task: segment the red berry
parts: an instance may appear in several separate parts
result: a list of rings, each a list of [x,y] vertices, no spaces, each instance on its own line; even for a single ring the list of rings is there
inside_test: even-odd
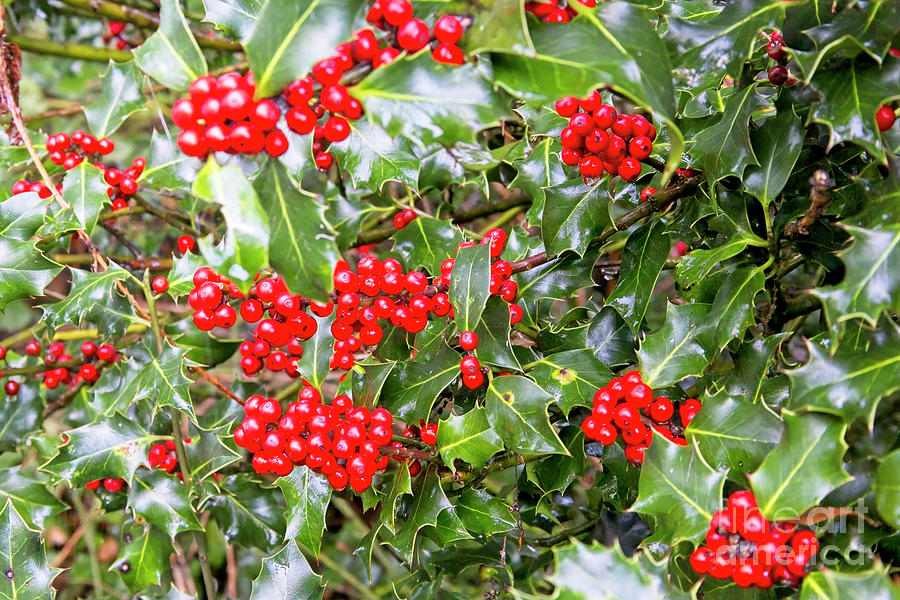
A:
[[[17,395],[21,384],[15,381],[11,380],[6,382],[5,387],[5,391],[8,396],[13,396]]]
[[[633,181],[641,173],[641,164],[636,158],[628,157],[622,160],[618,167],[618,175],[626,181]]]
[[[41,347],[40,343],[36,340],[30,340],[26,345],[25,350],[26,354],[30,356],[36,356],[40,355],[41,351]]]
[[[640,196],[640,200],[642,203],[647,201],[651,196],[658,191],[654,188],[649,186],[642,189]]]
[[[463,32],[463,25],[457,17],[450,15],[443,15],[435,24],[433,30],[434,36],[439,42],[451,44],[455,44],[461,39]]]
[[[379,51],[379,52],[372,61],[373,67],[376,69],[392,62],[400,55],[400,51],[392,47],[387,47]]]
[[[327,152],[319,152],[315,157],[315,163],[318,169],[322,171],[328,171],[331,167],[334,161],[334,158],[332,154]]]
[[[462,349],[465,351],[469,352],[475,349],[478,345],[478,337],[476,333],[472,331],[465,331],[460,334],[460,338],[459,342]]]
[[[194,238],[188,235],[183,235],[178,238],[177,243],[178,250],[182,254],[186,254],[194,249],[196,242]]]
[[[768,80],[774,85],[782,85],[788,81],[788,70],[783,66],[777,65],[779,66],[774,66],[767,70],[767,74]]]
[[[650,407],[650,415],[652,419],[658,423],[663,423],[668,421],[674,415],[674,408],[672,402],[666,398],[660,397],[655,400]]]
[[[413,8],[409,0],[387,0],[383,3],[383,15],[385,20],[391,25],[398,27],[402,26],[413,17]]]
[[[679,408],[679,413],[683,425],[687,427],[701,407],[701,403],[695,399],[688,399],[683,402]]]
[[[348,137],[350,133],[350,126],[345,118],[337,116],[332,116],[326,121],[324,130],[325,138],[330,142],[338,142],[342,141]]]
[[[705,547],[699,547],[691,555],[689,561],[691,566],[696,573],[701,575],[706,574],[709,570],[711,561],[713,556],[709,549]]]
[[[881,105],[876,112],[875,117],[877,126],[880,131],[886,131],[892,127],[896,119],[896,115],[893,109],[887,105]]]
[[[578,99],[571,96],[558,99],[555,104],[555,111],[561,116],[565,118],[571,118],[578,110],[579,106]]]
[[[593,129],[593,124],[589,115],[585,113],[575,113],[570,119],[569,126],[574,132],[580,136],[587,136]]]
[[[169,284],[168,280],[164,277],[160,276],[153,279],[151,285],[154,292],[158,294],[161,294],[167,291]]]
[[[420,19],[415,18],[411,18],[404,23],[397,31],[397,45],[411,53],[417,52],[423,48],[428,44],[430,37],[429,29],[426,23]]]
[[[434,48],[432,52],[432,58],[437,62],[445,64],[458,65],[462,65],[465,60],[463,52],[457,45],[448,43],[441,43]]]
[[[593,120],[597,127],[602,130],[606,130],[610,128],[616,120],[617,116],[616,110],[611,105],[601,104],[593,113]]]

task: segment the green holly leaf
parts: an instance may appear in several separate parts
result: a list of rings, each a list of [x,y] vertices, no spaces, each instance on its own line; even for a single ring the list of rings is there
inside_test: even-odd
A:
[[[815,50],[805,51],[792,49],[791,55],[795,63],[803,71],[805,83],[809,82],[818,69],[827,58],[838,53],[842,56],[851,57],[864,53],[875,62],[881,64],[891,44],[892,39],[900,28],[900,8],[895,3],[881,0],[857,2],[846,6],[829,22],[804,30],[803,33],[815,43]]]
[[[269,600],[277,597],[295,600],[307,600],[322,599],[324,588],[321,577],[313,571],[295,541],[288,541],[286,545],[273,555],[264,557],[260,571],[252,583],[250,600]]]
[[[361,0],[267,0],[258,14],[258,19],[245,45],[251,71],[255,74],[257,99],[279,94],[284,87],[292,81],[305,76],[316,62],[329,56],[334,47],[350,38],[355,16],[361,5]]]
[[[223,478],[220,483],[221,493],[207,499],[199,509],[209,508],[228,542],[234,542],[266,551],[282,542],[284,538],[285,520],[283,496],[275,487],[265,486],[253,480],[246,474],[239,473]],[[288,545],[295,545],[292,540]]]
[[[667,600],[686,599],[688,595],[667,585],[665,577],[654,573],[655,569],[639,558],[640,554],[627,559],[619,546],[607,547],[595,542],[589,546],[573,540],[569,545],[553,548],[556,570],[548,579],[557,587],[559,597],[568,600],[587,600],[601,597],[605,600]]]
[[[116,288],[117,282],[128,280],[132,277],[127,271],[115,263],[111,263],[106,271],[94,272],[77,269],[71,269],[72,286],[68,296],[59,302],[42,306],[45,321],[54,330],[65,324],[81,325],[87,323],[94,325],[102,334],[112,336],[122,336],[130,324],[141,321],[135,315],[129,302]]]
[[[900,450],[896,450],[887,456],[878,468],[873,484],[876,506],[879,516],[896,529],[900,528],[900,480],[898,476],[900,472]]]
[[[610,198],[606,189],[601,185],[588,186],[580,177],[559,185],[544,189],[545,201],[541,226],[542,238],[549,252],[557,254],[567,250],[573,250],[580,256],[584,255],[591,239],[613,223],[609,212]]]
[[[599,361],[608,366],[624,365],[634,362],[635,353],[634,346],[634,337],[626,324],[617,311],[610,307],[603,307],[590,321],[585,331],[585,341],[584,346],[591,349]]]
[[[459,374],[460,355],[442,343],[439,350],[432,355],[420,354],[413,359],[400,364],[391,371],[384,384],[380,399],[384,406],[399,418],[411,423],[419,418],[427,418],[437,397]]]
[[[206,61],[189,28],[185,17],[177,0],[161,0],[159,25],[155,33],[148,38],[137,48],[133,51],[135,63],[141,70],[166,87],[185,92],[191,82],[208,72]]]
[[[774,360],[774,354],[785,335],[781,333],[764,338],[758,338],[752,341],[744,343],[733,358],[734,368],[719,384],[731,397],[740,397],[750,403],[756,403],[762,401],[772,404],[766,397],[767,373]]]
[[[197,329],[192,320],[183,320],[164,327],[164,331],[176,341],[178,346],[187,350],[186,358],[194,363],[207,366],[215,366],[229,359],[239,348],[241,341],[237,340],[225,340],[212,337],[206,332]]]
[[[323,208],[314,197],[302,192],[295,187],[280,163],[270,160],[253,184],[263,209],[267,215],[270,230],[269,251],[272,267],[281,275],[292,292],[321,301],[326,301],[332,288],[332,268],[340,256],[332,234],[325,220]]]
[[[875,114],[880,105],[900,96],[900,62],[892,60],[883,68],[861,68],[855,60],[840,68],[820,70],[811,81],[811,87],[817,91],[819,100],[813,103],[808,120],[826,125],[830,134],[827,150],[841,143],[851,142],[863,148],[878,160],[884,162],[886,149],[875,122]]]
[[[712,332],[715,345],[719,348],[723,347],[736,337],[741,338],[746,330],[755,324],[754,298],[763,291],[765,280],[763,269],[759,267],[742,267],[727,275],[721,285],[710,310],[710,314],[716,315],[717,319]]]
[[[102,173],[89,161],[83,160],[78,166],[66,172],[62,182],[63,189],[62,194],[63,198],[70,206],[79,225],[88,235],[92,235],[100,214],[109,201],[106,191],[107,187],[103,179]]]
[[[664,233],[665,225],[659,220],[636,229],[629,237],[623,250],[619,278],[613,291],[606,299],[606,304],[616,309],[622,316],[633,332],[639,331],[651,299],[652,294],[669,254],[670,248],[669,237]]]
[[[454,320],[461,331],[473,331],[478,323],[490,293],[491,260],[489,244],[480,244],[475,246],[459,249],[450,277],[449,298],[454,310]]]
[[[225,467],[241,460],[242,456],[233,450],[229,445],[224,443],[222,439],[228,439],[233,437],[230,423],[225,423],[213,429],[206,429],[190,426],[190,442],[185,441],[185,449],[190,467],[193,482],[200,482]]]
[[[839,284],[814,288],[809,292],[821,299],[825,315],[829,323],[834,326],[853,318],[861,318],[874,328],[882,310],[900,311],[900,281],[895,277],[900,259],[900,225],[887,225],[878,230],[866,229],[850,226],[844,226],[853,237],[853,244],[841,253],[840,257],[846,268],[843,280]]]
[[[644,381],[653,388],[659,388],[671,385],[689,376],[702,374],[712,358],[712,354],[705,339],[701,340],[709,308],[707,304],[688,304],[682,305],[668,304],[666,322],[660,330],[644,338],[637,353],[640,370],[644,377]]]
[[[562,185],[567,179],[566,167],[561,161],[559,154],[562,148],[557,139],[547,138],[538,143],[524,159],[514,161],[513,165],[517,170],[516,176],[508,186],[513,189],[520,189],[533,199],[533,203],[528,215],[529,222],[536,225],[545,203],[545,195],[544,188]]]
[[[34,236],[43,224],[45,215],[52,199],[41,199],[35,192],[27,192],[9,197],[0,203],[0,239],[26,241]]]
[[[437,434],[437,447],[443,462],[455,470],[455,460],[460,459],[477,469],[483,467],[493,455],[503,449],[502,441],[487,420],[485,408],[477,407],[461,415],[451,415],[446,419],[440,421]]]
[[[153,131],[151,135],[150,149],[146,167],[138,180],[140,184],[148,186],[154,189],[167,190],[189,190],[192,183],[196,178],[200,161],[181,152],[172,139]]]
[[[677,56],[681,64],[698,73],[716,73],[719,80],[727,73],[737,78],[739,67],[749,56],[758,39],[760,30],[781,29],[781,23],[784,19],[786,6],[781,0],[739,0],[728,4],[712,18],[678,18],[670,19],[667,37],[674,50],[673,56]]]
[[[569,253],[562,258],[529,270],[515,274],[514,279],[518,285],[520,304],[524,307],[534,303],[543,298],[563,299],[570,296],[580,289],[593,285],[591,275],[596,258],[594,254],[588,253],[582,258],[573,253]]]
[[[900,332],[892,322],[886,321],[882,329],[874,331],[862,330],[858,344],[854,348],[848,343],[839,345],[832,353],[817,343],[807,342],[810,360],[800,368],[786,371],[792,382],[791,408],[797,410],[809,410],[837,415],[849,424],[860,418],[864,418],[870,430],[874,427],[875,415],[880,399],[900,389]]]
[[[40,467],[45,471],[70,482],[73,487],[80,487],[89,482],[108,477],[122,478],[129,482],[138,468],[146,464],[148,452],[152,444],[167,439],[166,436],[154,435],[149,433],[133,420],[119,413],[115,413],[98,423],[88,424],[66,432],[63,444],[57,448],[57,454]]]
[[[317,322],[317,329],[315,334],[305,342],[303,346],[304,350],[303,355],[297,363],[298,369],[301,373],[314,387],[321,389],[325,379],[330,372],[330,358],[333,351],[334,338],[331,333],[331,325],[334,319],[333,317],[313,317]]]
[[[494,378],[490,384],[485,399],[486,417],[508,450],[524,455],[545,454],[569,454],[548,418],[548,407],[553,398],[531,380],[521,376],[512,375]]]
[[[175,551],[172,544],[165,534],[151,526],[144,528],[133,528],[130,533],[126,535],[124,543],[120,546],[119,555],[108,570],[117,572],[128,589],[134,592],[139,592],[152,586],[162,584],[166,575],[171,569],[169,556]]]
[[[422,161],[414,144],[405,136],[392,136],[382,128],[364,118],[350,123],[351,133],[345,141],[330,145],[330,150],[336,156],[338,164],[349,176],[355,186],[377,191],[388,181],[397,181],[413,189],[417,187]]]
[[[173,257],[173,266],[167,277],[169,284],[168,294],[177,299],[188,295],[194,289],[193,276],[199,268],[207,265],[202,257],[191,252],[179,257]]]
[[[779,195],[784,188],[800,155],[804,140],[804,130],[800,120],[794,112],[793,108],[779,110],[775,117],[765,122],[751,133],[753,150],[760,162],[760,166],[751,166],[746,170],[743,180],[745,189],[766,207]]]
[[[781,439],[783,427],[779,418],[762,403],[752,403],[741,397],[730,395],[723,390],[714,394],[709,394],[704,398],[701,409],[686,430],[686,435],[694,444],[707,463],[717,469],[732,468],[747,472],[755,470]]]
[[[51,599],[55,596],[50,584],[60,570],[48,565],[44,545],[41,538],[41,532],[30,528],[19,513],[10,498],[7,498],[0,512],[0,561],[3,565],[5,577],[0,578],[0,597],[16,600],[38,600]]]
[[[767,518],[780,520],[799,517],[806,509],[817,504],[827,494],[852,478],[844,471],[842,463],[843,456],[848,446],[844,440],[847,425],[833,416],[813,413],[799,414],[783,411],[785,430],[780,441],[755,472],[748,476],[762,512]]]
[[[141,469],[135,473],[128,491],[128,506],[136,517],[140,516],[147,522],[168,534],[173,543],[177,533],[192,530],[202,531],[202,527],[191,505],[188,488],[179,481],[175,475],[171,475],[159,469]]]
[[[513,51],[518,48],[524,48],[528,46],[527,20],[522,4],[517,0],[495,0],[482,6],[477,18],[473,22],[471,28],[467,30],[460,43],[464,49],[472,53],[490,50],[505,51]]]
[[[214,24],[216,28],[238,40],[244,41],[248,39],[257,21],[260,10],[264,4],[264,0],[203,0],[205,12],[204,21]]]
[[[756,85],[750,85],[730,95],[726,102],[723,114],[716,124],[703,129],[696,135],[690,152],[701,168],[714,181],[730,175],[742,177],[747,166],[760,164],[752,147],[749,129],[751,115],[765,106],[765,101],[757,92]]]
[[[613,376],[612,371],[594,355],[595,347],[565,351],[544,357],[529,366],[528,372],[543,389],[553,396],[554,400],[566,415],[576,406],[591,406],[593,395],[597,389],[607,384]]]
[[[505,98],[497,92],[473,62],[457,66],[435,62],[427,51],[411,57],[402,58],[374,71],[353,88],[354,95],[364,104],[367,115],[393,135],[403,135],[427,145],[437,142],[447,145],[460,141],[473,142],[478,131],[494,125],[509,114]]]
[[[421,530],[427,527],[436,527],[441,513],[453,510],[453,506],[448,499],[441,486],[441,479],[434,470],[429,470],[422,480],[421,489],[417,490],[410,502],[406,512],[406,518],[397,529],[395,535],[384,541],[396,550],[402,559],[410,563],[413,559],[415,542]]]
[[[463,240],[462,233],[448,221],[424,216],[419,216],[404,228],[397,231],[392,237],[394,241],[394,250],[400,254],[407,269],[413,269],[424,266],[430,274],[440,274],[440,264],[445,260],[456,256],[458,246]]]
[[[712,513],[720,508],[725,473],[716,471],[706,464],[693,447],[682,447],[670,442],[661,436],[654,436],[653,442],[645,453],[640,475],[638,496],[630,510],[638,512],[649,518],[654,527],[652,540],[670,544],[683,540],[701,539],[708,528]]]
[[[577,478],[585,474],[590,465],[585,455],[585,437],[579,426],[574,425],[562,428],[560,436],[570,455],[571,456],[557,455],[549,456],[540,461],[527,463],[526,469],[528,480],[534,483],[544,494],[539,504],[547,501],[547,497],[555,492],[564,493]]]
[[[858,598],[865,598],[869,600],[896,600],[900,595],[900,589],[892,582],[885,566],[878,561],[870,569],[857,572],[844,572],[831,569],[815,570],[805,577],[799,595],[800,600],[854,600]]]
[[[332,489],[325,476],[315,473],[305,466],[295,467],[290,475],[276,479],[276,484],[283,492],[288,510],[288,517],[285,535],[285,539],[294,541],[311,551],[314,557],[318,556],[325,524],[325,514],[331,499]]]
[[[116,63],[110,59],[107,71],[102,77],[103,85],[100,95],[90,104],[83,108],[91,133],[98,138],[108,136],[116,131],[131,114],[143,109],[146,99],[142,91],[143,77],[134,62]]]
[[[413,494],[411,478],[409,472],[408,463],[404,462],[400,462],[394,473],[389,486],[385,486],[386,494],[382,503],[382,508],[380,518],[380,524],[387,528],[391,533],[395,533],[397,529],[396,518],[399,507],[398,503],[405,496]]]
[[[14,447],[22,443],[27,434],[37,430],[41,421],[46,398],[46,389],[39,380],[29,378],[19,382],[20,386],[17,396],[8,396],[4,390],[0,390],[0,447]]]
[[[43,477],[39,480],[25,475],[21,464],[0,470],[0,499],[5,505],[7,498],[15,510],[25,521],[28,527],[43,529],[45,521],[67,509],[67,505],[60,501],[48,488],[47,478]]]
[[[234,265],[225,273],[230,277],[246,283],[252,280],[260,269],[268,263],[268,249],[270,242],[270,226],[267,215],[253,187],[238,167],[231,165],[220,167],[211,156],[199,173],[193,185],[193,192],[198,196],[220,206],[228,227],[228,233],[234,246]]]
[[[488,535],[513,530],[516,526],[516,520],[509,506],[499,498],[493,496],[485,491],[472,488],[466,488],[459,494],[455,507],[457,515],[467,530],[475,534]]]
[[[681,259],[676,267],[675,275],[678,283],[684,287],[689,288],[700,282],[714,269],[721,266],[724,261],[743,252],[751,245],[762,245],[766,243],[755,236],[749,236],[739,232],[720,245],[709,249],[702,248],[693,250],[686,256]]]

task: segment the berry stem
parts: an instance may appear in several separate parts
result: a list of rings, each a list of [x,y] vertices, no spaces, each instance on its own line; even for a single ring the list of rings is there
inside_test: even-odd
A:
[[[427,451],[410,448],[396,448],[388,446],[381,448],[381,453],[385,455],[395,456],[432,462],[437,461],[438,459],[433,451]]]
[[[211,384],[228,397],[243,406],[246,401],[234,393],[217,378],[201,367],[197,366],[189,366],[188,370],[197,374]]]
[[[138,204],[147,212],[159,218],[173,227],[185,233],[194,237],[201,237],[207,233],[205,230],[198,230],[183,221],[184,217],[178,213],[158,208],[136,193],[133,197]]]

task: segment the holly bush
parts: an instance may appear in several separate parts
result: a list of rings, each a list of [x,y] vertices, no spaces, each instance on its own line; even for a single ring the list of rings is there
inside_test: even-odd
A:
[[[900,5],[894,0],[593,1],[434,0],[10,0],[1,7],[0,104],[7,126],[0,145],[0,304],[5,338],[0,341],[0,598],[77,598],[621,598],[896,598],[900,519],[900,275],[900,132],[895,124],[900,88]]]

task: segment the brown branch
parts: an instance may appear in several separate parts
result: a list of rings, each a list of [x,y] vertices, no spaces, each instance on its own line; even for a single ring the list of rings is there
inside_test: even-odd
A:
[[[817,169],[810,179],[810,205],[802,218],[798,221],[789,223],[785,226],[784,233],[785,237],[792,237],[809,234],[808,228],[812,226],[822,215],[830,202],[828,191],[834,183],[826,171]]]
[[[231,399],[242,405],[245,405],[245,400],[238,396],[226,386],[217,378],[201,367],[197,366],[189,366],[187,369],[199,375]]]
[[[413,448],[397,448],[390,446],[382,447],[380,451],[384,456],[385,455],[401,457],[411,459],[415,459],[427,461],[436,461],[437,457],[434,451],[426,451]]]

